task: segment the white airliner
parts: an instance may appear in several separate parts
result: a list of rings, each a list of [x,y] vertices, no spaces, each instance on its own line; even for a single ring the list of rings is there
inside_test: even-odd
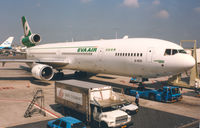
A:
[[[40,41],[40,36],[37,34],[32,34],[29,27],[28,23],[24,17],[22,17],[22,21],[25,35],[22,38],[22,43],[27,46],[27,60],[0,60],[0,62],[6,63],[7,62],[24,62],[28,64],[32,69],[32,73],[34,77],[39,79],[46,80],[50,80],[54,75],[55,70],[57,70],[61,77],[63,75],[61,71],[64,69],[71,69],[84,72],[101,73],[118,75],[127,76],[134,76],[140,78],[150,78],[171,75],[177,74],[186,71],[190,69],[194,66],[195,62],[194,58],[186,53],[182,47],[178,45],[168,41],[158,39],[144,38],[130,38],[107,40],[99,40],[91,41],[55,43],[50,44],[38,45],[34,46]]]
[[[14,37],[9,37],[8,39],[3,42],[0,46],[0,50],[5,49],[12,49],[12,47],[11,47]]]

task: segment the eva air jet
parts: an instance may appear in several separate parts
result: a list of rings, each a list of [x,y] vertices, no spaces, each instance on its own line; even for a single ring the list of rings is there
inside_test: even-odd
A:
[[[158,39],[146,38],[126,38],[122,39],[102,40],[86,41],[76,42],[68,43],[70,42],[53,43],[49,44],[37,45],[40,41],[40,37],[39,34],[32,34],[29,26],[24,16],[22,18],[22,22],[24,30],[24,35],[21,39],[22,44],[28,47],[26,50],[27,58],[22,60],[0,60],[0,62],[6,63],[7,62],[19,62],[26,63],[33,69],[31,70],[33,77],[38,79],[47,80],[51,80],[55,74],[61,77],[65,74],[61,73],[65,69],[70,69],[78,71],[74,74],[79,75],[85,72],[111,74],[125,76],[134,76],[140,78],[150,78],[170,75],[174,75],[179,73],[184,72],[190,69],[194,66],[195,62],[194,58],[190,55],[186,54],[185,50],[180,46],[174,43],[167,41]]]

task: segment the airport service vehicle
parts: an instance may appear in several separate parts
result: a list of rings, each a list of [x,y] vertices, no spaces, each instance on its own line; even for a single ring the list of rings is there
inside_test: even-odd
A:
[[[178,45],[168,41],[158,39],[146,38],[129,38],[105,40],[84,41],[76,42],[50,43],[51,44],[36,45],[40,42],[41,38],[39,34],[33,34],[31,31],[27,21],[26,21],[25,17],[22,17],[22,22],[24,30],[24,35],[21,39],[22,44],[27,47],[26,51],[26,55],[27,59],[1,59],[0,61],[4,64],[8,62],[17,62],[26,63],[33,69],[31,70],[33,77],[38,79],[45,80],[51,80],[54,75],[61,78],[64,76],[62,70],[66,69],[77,70],[76,74],[87,74],[83,72],[100,73],[117,75],[126,76],[134,76],[140,78],[151,78],[170,75],[173,75],[184,72],[190,69],[194,66],[195,62],[194,58],[186,53],[182,47]]]
[[[165,86],[161,89],[155,90],[157,89],[146,89],[145,87],[141,86],[136,89],[130,88],[125,89],[126,94],[130,95],[134,95],[135,96],[137,91],[139,93],[140,97],[146,98],[152,100],[160,101],[165,102],[173,102],[178,101],[182,99],[182,93],[181,95],[179,87],[167,86]]]
[[[70,117],[64,117],[54,120],[48,121],[47,128],[86,128],[85,124],[79,120],[75,118],[68,116]]]
[[[139,109],[137,105],[135,105],[131,102],[127,101],[128,102],[125,102],[121,104],[116,105],[115,107],[119,109],[124,111],[130,115],[133,115],[137,113]]]
[[[110,127],[127,127],[133,124],[131,121],[131,116],[129,115],[125,112],[120,109],[119,109],[114,106],[121,104],[126,103],[126,100],[121,97],[125,97],[119,93],[113,91],[112,87],[111,86],[107,86],[100,84],[75,80],[66,80],[62,81],[57,81],[55,84],[55,102],[64,106],[66,111],[70,112],[74,111],[77,113],[79,113],[77,118],[83,117],[81,118],[86,120],[87,123],[92,125],[96,127],[105,127],[103,128]],[[75,115],[74,113],[73,116]]]

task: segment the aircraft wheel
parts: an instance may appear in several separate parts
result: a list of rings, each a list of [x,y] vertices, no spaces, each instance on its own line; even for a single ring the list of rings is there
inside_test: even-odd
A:
[[[61,80],[59,79],[63,79],[64,75],[64,73],[62,72],[57,72],[59,73],[55,73],[55,78]]]
[[[74,75],[76,76],[74,77],[82,78],[87,77],[87,72],[79,71],[80,72],[76,71],[75,71]]]

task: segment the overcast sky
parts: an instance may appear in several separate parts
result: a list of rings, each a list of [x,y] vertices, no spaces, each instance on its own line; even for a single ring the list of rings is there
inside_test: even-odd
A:
[[[14,44],[19,44],[20,37],[23,35],[23,31],[21,23],[21,16],[26,16],[33,33],[39,33],[42,39],[42,43],[46,43],[66,41],[71,41],[72,37],[76,41],[84,40],[111,39],[115,38],[117,31],[118,38],[122,38],[124,35],[128,35],[130,38],[141,37],[157,38],[171,41],[177,43],[181,40],[196,40],[200,43],[200,0],[0,0],[0,41],[4,40],[9,36],[15,36]]]

